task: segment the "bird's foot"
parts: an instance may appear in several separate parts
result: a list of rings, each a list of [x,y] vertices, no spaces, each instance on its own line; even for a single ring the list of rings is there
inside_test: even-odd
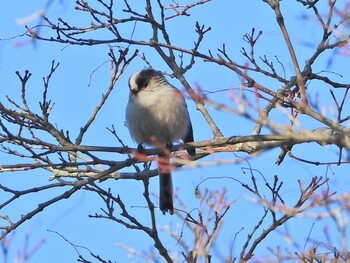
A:
[[[169,144],[165,144],[167,145],[165,146],[167,150],[171,151],[173,147],[173,144],[171,143],[167,143]]]
[[[144,153],[145,152],[145,148],[143,147],[142,143],[138,145],[137,148],[138,152],[140,153]]]

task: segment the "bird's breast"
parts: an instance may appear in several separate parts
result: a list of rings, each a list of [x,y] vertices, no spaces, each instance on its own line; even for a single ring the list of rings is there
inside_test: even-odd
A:
[[[146,92],[141,91],[129,101],[126,118],[131,135],[137,143],[144,143],[150,145],[164,144],[171,143],[178,140],[186,134],[189,123],[189,118],[186,105],[183,96],[175,89],[171,89],[167,90],[160,90],[156,92]]]

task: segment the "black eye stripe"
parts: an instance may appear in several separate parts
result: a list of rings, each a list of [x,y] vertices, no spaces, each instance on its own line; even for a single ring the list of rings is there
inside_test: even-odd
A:
[[[138,89],[143,89],[148,85],[148,81],[142,76],[140,76],[137,80],[136,82]]]

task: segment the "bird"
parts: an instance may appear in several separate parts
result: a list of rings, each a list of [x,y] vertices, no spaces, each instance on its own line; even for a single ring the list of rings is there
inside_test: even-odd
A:
[[[161,146],[171,150],[173,143],[181,139],[185,143],[194,142],[193,130],[187,106],[184,97],[180,91],[169,83],[163,74],[159,71],[152,68],[146,68],[133,73],[129,79],[129,87],[130,91],[129,98],[126,108],[125,123],[133,140],[138,144],[138,152],[143,150],[143,144],[151,146]],[[164,215],[168,211],[171,215],[174,213],[173,196],[173,187],[170,166],[169,155],[165,151],[157,155],[157,162],[159,174],[159,208]],[[196,154],[195,148],[190,148],[186,150],[191,157]]]

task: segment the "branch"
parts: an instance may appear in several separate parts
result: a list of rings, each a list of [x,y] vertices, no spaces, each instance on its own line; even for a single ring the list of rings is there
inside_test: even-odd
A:
[[[297,79],[296,80],[298,86],[300,90],[301,96],[302,107],[304,108],[308,108],[309,107],[306,92],[305,81],[300,69],[296,54],[287,30],[282,13],[280,9],[279,1],[277,0],[268,1],[264,0],[264,2],[268,3],[270,6],[274,11],[276,15],[276,20],[280,28],[289,51],[290,56],[292,60]]]

